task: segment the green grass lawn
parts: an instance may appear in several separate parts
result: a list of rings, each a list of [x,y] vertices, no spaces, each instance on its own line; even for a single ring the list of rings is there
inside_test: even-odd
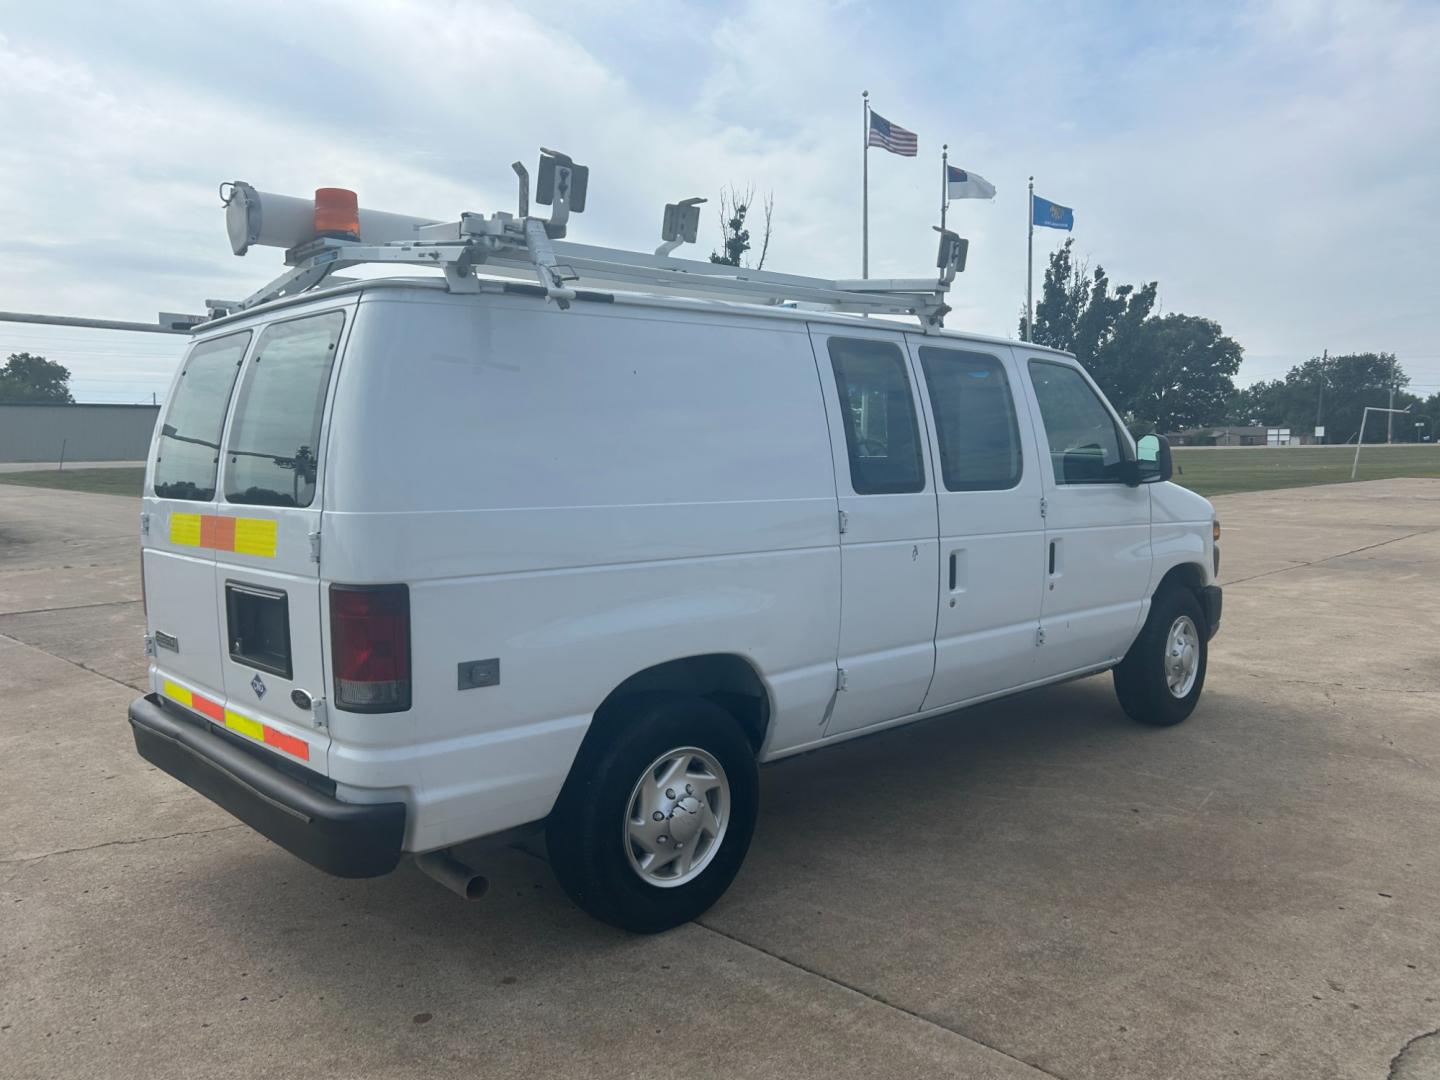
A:
[[[1221,448],[1175,448],[1176,481],[1204,495],[1282,488],[1349,481],[1354,447]],[[140,496],[144,477],[142,468],[77,469],[0,473],[0,483],[136,496]],[[1440,444],[1413,445],[1367,446],[1362,450],[1357,479],[1368,480],[1402,477],[1440,477]]]
[[[1353,446],[1327,447],[1174,448],[1175,481],[1204,495],[1348,482],[1355,451]],[[1361,450],[1357,481],[1402,477],[1440,477],[1440,444],[1367,445]]]
[[[82,468],[58,470],[50,469],[19,472],[0,472],[0,483],[77,491],[125,495],[139,497],[142,493],[144,473],[143,467],[122,467],[118,468]]]

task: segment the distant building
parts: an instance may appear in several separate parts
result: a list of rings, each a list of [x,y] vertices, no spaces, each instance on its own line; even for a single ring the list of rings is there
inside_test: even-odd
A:
[[[1225,426],[1223,427],[1200,427],[1167,435],[1170,444],[1178,446],[1267,446],[1269,428],[1262,426]]]
[[[1310,445],[1323,441],[1315,436],[1285,427],[1251,426],[1220,426],[1195,428],[1167,435],[1169,442],[1176,446],[1287,446]]]
[[[159,412],[159,405],[4,403],[0,405],[0,462],[119,461],[143,461],[147,456],[152,434]]]

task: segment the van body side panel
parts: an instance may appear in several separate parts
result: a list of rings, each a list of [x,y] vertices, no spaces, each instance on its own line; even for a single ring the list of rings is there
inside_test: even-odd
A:
[[[816,737],[833,689],[840,596],[837,513],[825,417],[804,327],[581,303],[566,312],[527,297],[449,297],[395,290],[364,297],[335,397],[324,521],[323,583],[409,583],[413,701],[407,713],[365,716],[332,709],[331,773],[340,784],[380,786],[418,777],[405,846],[428,850],[542,817],[549,811],[597,706],[628,676],[664,661],[711,653],[736,654],[754,667],[770,693],[771,745],[795,745]],[[497,660],[498,683],[461,690],[460,665]]]

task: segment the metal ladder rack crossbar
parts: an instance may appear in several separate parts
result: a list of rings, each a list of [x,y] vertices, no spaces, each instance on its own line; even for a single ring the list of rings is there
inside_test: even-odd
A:
[[[536,218],[520,222],[504,213],[488,218],[467,213],[457,222],[418,227],[418,240],[373,244],[341,239],[319,239],[286,253],[291,269],[244,300],[234,303],[210,302],[217,316],[316,288],[337,271],[361,265],[412,265],[440,269],[451,292],[477,292],[482,279],[497,276],[487,271],[509,271],[537,279],[548,295],[565,307],[575,296],[574,283],[590,288],[657,289],[666,294],[773,306],[804,303],[850,313],[914,315],[927,327],[941,325],[948,310],[945,298],[953,272],[928,279],[825,279],[548,239]]]

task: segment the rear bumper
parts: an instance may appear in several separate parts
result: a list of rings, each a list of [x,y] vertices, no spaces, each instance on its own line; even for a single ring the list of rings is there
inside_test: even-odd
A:
[[[164,709],[155,695],[147,695],[131,703],[128,714],[138,752],[142,757],[206,797],[278,845],[316,867],[337,876],[351,878],[376,877],[392,871],[400,859],[407,810],[404,803],[352,804],[327,796],[205,728],[182,720]]]
[[[1207,621],[1208,631],[1208,637],[1213,638],[1220,628],[1223,602],[1223,593],[1221,587],[1216,585],[1210,585],[1199,588],[1199,598]]]

